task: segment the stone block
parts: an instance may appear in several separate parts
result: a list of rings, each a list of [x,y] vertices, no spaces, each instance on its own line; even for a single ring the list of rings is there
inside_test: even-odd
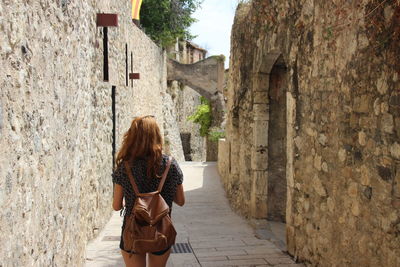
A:
[[[367,138],[365,132],[361,131],[358,134],[358,142],[361,146],[365,146],[367,142]]]
[[[319,177],[317,175],[313,178],[312,182],[312,186],[317,194],[322,197],[326,196],[326,190],[323,185]]]
[[[338,157],[341,162],[345,162],[347,153],[346,150],[341,148],[342,149],[339,149],[338,153]]]
[[[390,150],[391,155],[396,159],[400,160],[400,144],[396,142],[395,143],[391,145]]]
[[[323,162],[321,166],[321,167],[324,172],[328,172],[329,171],[328,166],[329,165],[325,162]]]
[[[373,104],[374,112],[374,113],[377,117],[379,115],[381,110],[380,105],[380,99],[378,98],[376,99],[375,100]]]
[[[267,104],[268,102],[268,92],[266,91],[257,91],[255,92],[254,93],[254,98],[253,103],[256,104]]]
[[[253,171],[253,182],[252,180],[253,185],[252,192],[254,192],[256,196],[260,196],[261,195],[266,196],[267,192],[268,178],[268,172],[266,171]]]
[[[254,104],[253,107],[254,116],[259,120],[269,120],[269,105],[267,104]]]
[[[255,90],[258,92],[267,92],[268,94],[269,88],[270,75],[266,73],[262,73],[260,72],[255,75],[253,77],[254,84],[254,88],[258,88]]]
[[[377,80],[377,84],[376,85],[378,92],[382,95],[386,94],[388,90],[388,86],[387,81],[386,72],[382,72],[382,73],[381,77]]]
[[[393,133],[394,127],[394,122],[392,114],[386,113],[382,115],[381,124],[382,131],[389,134]]]
[[[267,146],[268,144],[268,130],[269,122],[267,121],[255,121],[254,125],[253,134],[253,140],[252,144],[255,146]],[[262,153],[263,151],[259,152]]]
[[[294,142],[296,146],[299,150],[302,150],[304,144],[303,140],[300,136],[296,136],[294,140]]]
[[[254,193],[252,193],[256,195],[255,196],[254,202],[251,203],[251,208],[252,214],[251,212],[252,218],[258,219],[262,219],[267,217],[267,199],[266,195],[258,195]]]
[[[389,104],[386,102],[382,102],[381,105],[381,113],[388,113],[389,111]]]
[[[322,167],[322,157],[320,155],[316,155],[314,158],[314,167],[319,171],[321,171]]]
[[[361,179],[361,184],[365,186],[369,186],[370,184],[371,176],[371,172],[369,168],[365,165],[364,165],[360,167]]]
[[[347,191],[349,196],[353,198],[356,198],[358,194],[358,184],[354,182],[351,182],[349,186]]]
[[[386,24],[390,24],[391,21],[394,13],[394,10],[392,6],[386,6],[384,9],[384,14],[385,22]]]
[[[311,128],[306,128],[305,130],[306,134],[310,136],[311,137],[316,137],[317,135],[317,131]]]
[[[251,166],[252,170],[263,171],[267,170],[268,166],[268,157],[267,148],[263,146],[258,146],[260,147],[253,148],[253,150],[251,156]]]
[[[363,113],[367,113],[371,110],[370,109],[372,102],[371,96],[367,95],[363,95],[354,98],[353,107],[353,108],[355,112]]]
[[[320,134],[318,138],[318,142],[322,145],[325,146],[327,141],[327,138],[325,134]]]

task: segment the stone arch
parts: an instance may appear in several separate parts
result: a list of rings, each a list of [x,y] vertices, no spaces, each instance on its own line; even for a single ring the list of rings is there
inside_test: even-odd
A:
[[[214,126],[220,126],[224,119],[224,111],[225,106],[223,96],[224,73],[225,73],[223,60],[218,56],[213,56],[192,64],[183,64],[171,59],[167,59],[167,80],[172,81],[178,81],[190,87],[204,97],[211,101],[213,108]]]
[[[258,64],[253,83],[253,106],[254,118],[252,160],[252,170],[253,178],[252,184],[251,205],[252,217],[257,218],[266,218],[283,222],[285,221],[287,196],[286,165],[287,151],[286,147],[287,139],[286,97],[287,89],[287,68],[283,57],[280,52],[270,52],[262,57],[262,60]]]
[[[167,59],[167,81],[178,81],[184,85],[188,86],[202,96],[206,98],[210,101],[212,109],[212,119],[213,117],[211,128],[223,128],[225,118],[224,114],[225,104],[223,94],[223,89],[225,74],[223,59],[219,56],[213,56],[192,64],[183,64],[171,59]],[[211,141],[207,138],[205,143],[206,147],[206,161],[216,161],[218,152],[218,143]]]

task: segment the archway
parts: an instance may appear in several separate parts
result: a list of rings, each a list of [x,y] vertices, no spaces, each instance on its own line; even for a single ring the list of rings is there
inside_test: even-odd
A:
[[[211,128],[221,128],[224,122],[225,104],[223,94],[223,88],[225,76],[225,72],[223,60],[220,56],[213,56],[192,64],[183,64],[172,59],[167,59],[167,81],[177,81],[187,86],[211,102],[212,122]],[[216,161],[218,153],[218,143],[212,141],[207,138],[205,143],[206,145],[206,161]]]
[[[291,180],[290,175],[291,171],[287,172],[288,166],[291,167],[291,161],[290,142],[289,134],[290,134],[289,120],[293,117],[286,115],[290,113],[288,103],[292,101],[288,87],[287,68],[282,55],[278,52],[271,52],[264,55],[258,65],[256,74],[253,81],[253,108],[254,120],[252,150],[252,179],[251,204],[252,217],[256,219],[266,219],[261,225],[258,230],[259,236],[270,240],[283,250],[286,250],[286,219],[288,215],[290,206],[289,199],[292,194],[288,190]]]
[[[286,77],[287,69],[282,57],[281,55],[272,68],[270,75],[268,98],[269,102],[269,116],[268,139],[268,181],[267,204],[267,219],[273,221],[286,222],[286,217],[287,182],[286,175],[287,149],[286,145],[287,141],[287,121],[286,116],[287,112],[286,97],[287,86]]]

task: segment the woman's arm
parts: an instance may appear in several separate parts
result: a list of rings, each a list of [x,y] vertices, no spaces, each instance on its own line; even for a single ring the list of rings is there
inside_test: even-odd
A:
[[[177,205],[182,206],[185,204],[185,198],[183,186],[182,184],[181,184],[177,186],[177,189],[175,194],[174,201]]]
[[[112,206],[115,211],[118,211],[122,209],[123,207],[123,188],[121,185],[117,184],[115,184],[114,189],[113,203]]]

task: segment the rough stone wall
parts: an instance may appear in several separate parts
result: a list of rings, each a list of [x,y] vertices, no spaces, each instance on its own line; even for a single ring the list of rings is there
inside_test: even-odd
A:
[[[170,94],[166,93],[164,95],[164,128],[166,129],[164,133],[164,149],[166,153],[174,156],[177,161],[185,161],[181,138],[180,134],[179,123],[177,116],[179,116],[174,106],[174,102]]]
[[[166,67],[164,54],[153,42],[130,22],[130,1],[3,1],[0,5],[0,63],[2,67],[0,101],[0,238],[0,266],[83,266],[85,245],[108,220],[111,213],[112,183],[110,175],[112,171],[112,85],[116,90],[116,142],[118,150],[122,135],[128,128],[131,120],[134,116],[151,114],[155,115],[163,132],[164,116],[163,111],[166,88]],[[103,28],[96,28],[96,13],[119,13],[119,28],[108,28],[110,82],[103,82]],[[129,63],[129,69],[141,73],[141,79],[131,82],[126,86],[125,48],[128,44],[128,55],[133,55],[133,66]]]
[[[232,206],[239,212],[246,216],[250,215],[250,199],[252,187],[251,154],[252,140],[252,121],[253,121],[250,89],[250,84],[251,66],[252,62],[245,59],[254,57],[254,51],[250,43],[252,35],[248,30],[254,30],[253,26],[249,28],[238,27],[246,23],[247,16],[251,6],[249,5],[239,5],[235,16],[231,39],[231,48],[230,65],[227,82],[227,89],[225,93],[227,100],[227,120],[225,130],[227,139],[219,141],[218,156],[218,160],[219,172]]]
[[[204,141],[204,137],[200,137],[200,125],[188,120],[188,117],[196,111],[197,107],[200,103],[200,95],[191,88],[178,83],[177,81],[173,81],[169,87],[168,90],[173,100],[176,112],[176,119],[178,123],[185,157],[185,160],[196,161],[205,161],[206,157],[206,150]],[[186,141],[186,144],[183,142]]]
[[[224,184],[234,207],[246,216],[267,217],[268,210],[266,189],[269,183],[268,160],[268,127],[273,127],[268,117],[269,103],[267,95],[270,87],[271,69],[281,60],[287,71],[287,87],[282,89],[286,94],[286,105],[283,109],[287,114],[286,152],[287,205],[286,210],[288,251],[298,259],[315,266],[400,266],[400,217],[399,210],[400,144],[399,66],[400,10],[398,1],[276,1],[254,0],[251,4],[239,6],[232,33],[228,105],[227,138],[221,145],[220,155],[223,159],[219,166]]]

